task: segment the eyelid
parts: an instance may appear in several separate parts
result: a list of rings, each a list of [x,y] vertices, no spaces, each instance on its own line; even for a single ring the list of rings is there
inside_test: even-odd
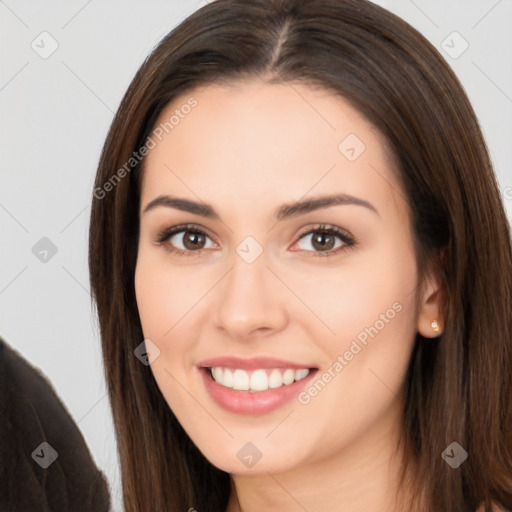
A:
[[[318,223],[312,227],[306,228],[299,232],[297,236],[299,240],[305,236],[312,233],[317,232],[331,232],[335,233],[339,236],[342,236],[350,241],[354,241],[354,237],[346,230],[342,228],[338,227],[334,225]]]
[[[164,228],[158,231],[157,235],[155,237],[167,235],[172,234],[178,233],[177,232],[190,230],[193,231],[198,231],[203,232],[209,236],[209,230],[197,224],[191,223],[185,223],[183,224],[179,224],[173,225],[169,227]]]

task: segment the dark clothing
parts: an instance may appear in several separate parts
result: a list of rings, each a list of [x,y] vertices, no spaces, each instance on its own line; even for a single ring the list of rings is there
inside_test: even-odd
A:
[[[105,478],[95,465],[81,433],[47,378],[15,351],[0,337],[0,512],[90,512],[95,511],[108,512],[110,505],[109,492]]]

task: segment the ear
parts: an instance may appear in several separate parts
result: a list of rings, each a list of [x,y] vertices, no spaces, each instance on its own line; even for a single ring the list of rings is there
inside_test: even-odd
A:
[[[436,272],[431,271],[427,276],[422,284],[422,287],[419,299],[419,310],[417,328],[419,334],[426,338],[437,338],[443,333],[445,322],[442,305],[442,289],[439,278]]]

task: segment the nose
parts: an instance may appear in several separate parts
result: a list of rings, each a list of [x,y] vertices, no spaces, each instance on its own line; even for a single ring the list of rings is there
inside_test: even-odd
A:
[[[226,332],[231,338],[239,340],[246,340],[257,335],[269,335],[285,328],[288,321],[286,305],[286,294],[284,288],[274,274],[266,265],[266,260],[263,254],[250,264],[236,254],[234,256],[232,268],[220,284],[218,300],[215,310],[215,323],[217,328]]]

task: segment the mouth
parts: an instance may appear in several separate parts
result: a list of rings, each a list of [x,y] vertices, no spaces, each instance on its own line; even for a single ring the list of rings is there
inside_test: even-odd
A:
[[[251,415],[260,415],[268,413],[283,406],[297,396],[312,379],[320,368],[272,358],[263,358],[245,359],[229,357],[206,360],[198,365],[205,388],[215,403],[227,411],[238,414]]]
[[[288,386],[307,377],[310,373],[316,370],[315,368],[305,368],[297,369],[289,368],[257,369],[250,372],[240,368],[229,368],[217,366],[205,368],[212,380],[221,386],[235,390],[244,391],[255,393]]]

